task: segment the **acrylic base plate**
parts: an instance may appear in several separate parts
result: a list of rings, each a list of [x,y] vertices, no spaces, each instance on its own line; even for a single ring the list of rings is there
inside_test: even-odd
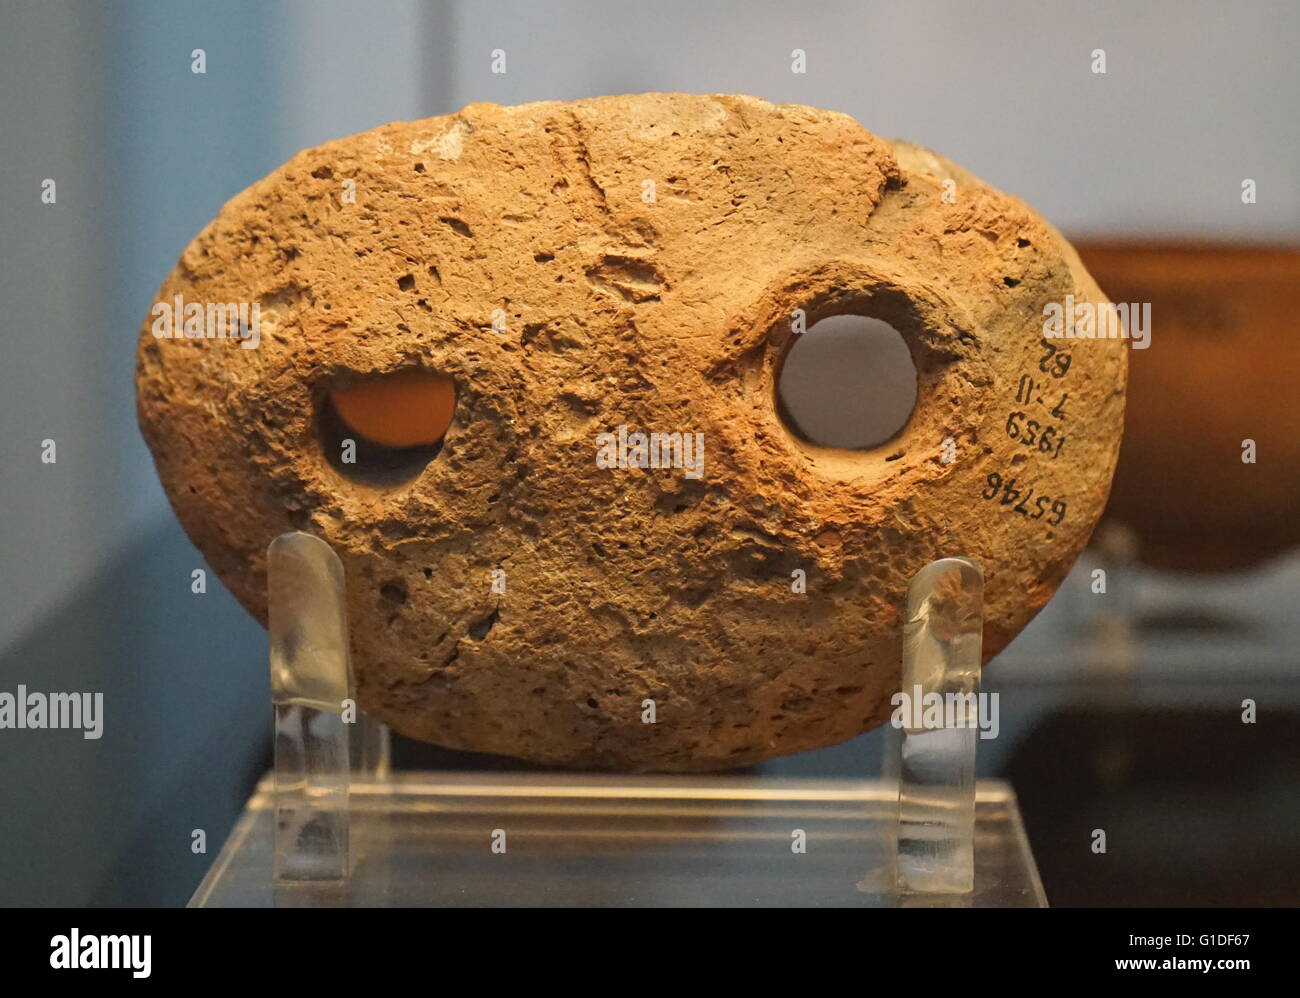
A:
[[[1004,781],[977,783],[974,893],[966,896],[902,896],[885,887],[897,825],[887,783],[872,781],[771,780],[760,776],[650,777],[549,774],[406,773],[387,781],[352,785],[353,874],[346,883],[272,885],[272,837],[275,809],[270,777],[263,779],[217,859],[190,902],[190,907],[662,906],[1043,907],[1046,901],[1012,790]],[[806,852],[793,851],[797,829],[804,833]]]

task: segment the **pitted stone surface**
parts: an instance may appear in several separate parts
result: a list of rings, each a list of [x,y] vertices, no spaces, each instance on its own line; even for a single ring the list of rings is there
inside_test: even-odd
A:
[[[305,151],[230,202],[186,250],[159,300],[260,302],[261,344],[250,351],[220,340],[154,339],[147,319],[140,340],[137,380],[140,423],[180,522],[239,601],[265,621],[265,546],[281,531],[304,529],[330,542],[344,563],[360,706],[404,734],[443,745],[569,766],[674,771],[722,769],[842,741],[887,719],[900,670],[902,612],[911,575],[935,557],[964,554],[982,563],[986,577],[985,656],[998,652],[1049,598],[1087,538],[1105,502],[1122,421],[1126,349],[1120,341],[1056,341],[1072,357],[1065,374],[1042,338],[1042,304],[1055,299],[1104,300],[1065,242],[1030,209],[922,149],[878,139],[845,115],[740,96],[653,94],[513,107],[476,104],[453,116],[389,125]],[[835,312],[863,312],[891,322],[907,339],[918,373],[918,406],[899,436],[874,451],[825,451],[795,439],[776,413],[775,385],[796,308],[812,323]],[[326,459],[319,409],[333,386],[418,365],[457,380],[456,413],[440,453],[407,481],[381,486],[355,480]],[[704,470],[599,468],[597,435],[628,430],[705,434]],[[1030,419],[1067,438],[1057,458],[1024,440]]]

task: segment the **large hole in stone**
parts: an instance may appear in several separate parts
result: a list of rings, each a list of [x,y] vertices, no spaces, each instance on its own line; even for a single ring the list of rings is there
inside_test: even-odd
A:
[[[326,459],[335,470],[349,479],[375,486],[393,486],[414,478],[442,449],[443,439],[454,414],[456,398],[455,384],[449,377],[420,369],[407,369],[385,375],[358,377],[337,385],[322,399],[318,416],[318,430]]]
[[[898,434],[909,420],[917,399],[917,373],[905,340],[894,327],[879,319],[846,314],[826,317],[798,335],[786,355],[777,378],[778,411],[787,427],[800,439],[822,447],[857,450],[879,447]]]

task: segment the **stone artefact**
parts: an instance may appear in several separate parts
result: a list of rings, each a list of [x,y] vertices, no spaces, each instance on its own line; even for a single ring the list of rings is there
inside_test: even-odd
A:
[[[256,343],[141,335],[137,376],[140,423],[181,523],[240,602],[265,620],[265,547],[276,534],[298,528],[322,536],[344,561],[359,704],[403,734],[449,746],[571,766],[672,771],[722,769],[841,741],[885,720],[898,682],[905,589],[919,567],[944,554],[975,557],[986,571],[985,656],[998,652],[1050,598],[1103,509],[1123,419],[1125,344],[1115,340],[1043,340],[1046,301],[1104,301],[1068,245],[1032,210],[924,150],[878,139],[843,114],[737,96],[645,95],[520,106],[473,105],[453,116],[389,125],[305,151],[230,202],[186,250],[159,299],[258,304]],[[807,321],[850,311],[884,318],[906,337],[918,374],[918,405],[903,431],[874,451],[832,451],[800,441],[781,421],[773,396],[797,309]],[[454,379],[454,419],[440,444],[397,430],[398,449],[358,440],[355,465],[338,455],[354,436],[331,399],[373,379],[411,368]],[[636,432],[681,433],[680,467],[608,467],[621,427],[636,460]]]

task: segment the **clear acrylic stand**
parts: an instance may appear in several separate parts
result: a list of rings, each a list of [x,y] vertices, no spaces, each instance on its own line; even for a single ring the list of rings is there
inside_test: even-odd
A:
[[[983,621],[983,576],[981,567],[969,559],[947,558],[930,563],[917,573],[910,587],[904,631],[903,690],[914,703],[938,697],[944,705],[942,727],[926,725],[923,711],[913,711],[924,723],[902,725],[898,755],[899,805],[897,884],[906,893],[965,894],[974,890],[975,761],[979,735],[978,703]]]
[[[658,905],[1039,906],[1046,904],[1013,793],[1005,782],[974,780],[982,608],[982,573],[972,561],[948,557],[927,565],[912,581],[905,624],[903,692],[957,697],[938,726],[919,714],[901,727],[881,780],[775,780],[760,776],[647,776],[576,774],[389,773],[386,728],[349,710],[351,691],[342,566],[327,545],[310,535],[291,533],[275,539],[268,551],[272,679],[276,722],[275,775],[264,780],[192,901],[191,906]]]
[[[268,547],[268,622],[272,697],[275,721],[274,764],[276,810],[274,876],[277,882],[345,880],[352,864],[349,793],[353,769],[360,778],[388,778],[389,733],[386,727],[361,714],[356,708],[347,629],[344,572],[338,558],[328,545],[312,535],[295,532],[278,536]]]
[[[902,897],[964,897],[975,891],[975,840],[977,792],[975,765],[979,731],[978,700],[982,655],[983,577],[980,566],[967,558],[943,558],[925,565],[910,584],[904,626],[902,673],[903,723],[891,726],[883,756],[881,783],[893,803],[893,833],[886,838],[881,860],[858,885],[859,891],[895,891]],[[929,698],[937,698],[944,708],[937,719],[925,717]]]

